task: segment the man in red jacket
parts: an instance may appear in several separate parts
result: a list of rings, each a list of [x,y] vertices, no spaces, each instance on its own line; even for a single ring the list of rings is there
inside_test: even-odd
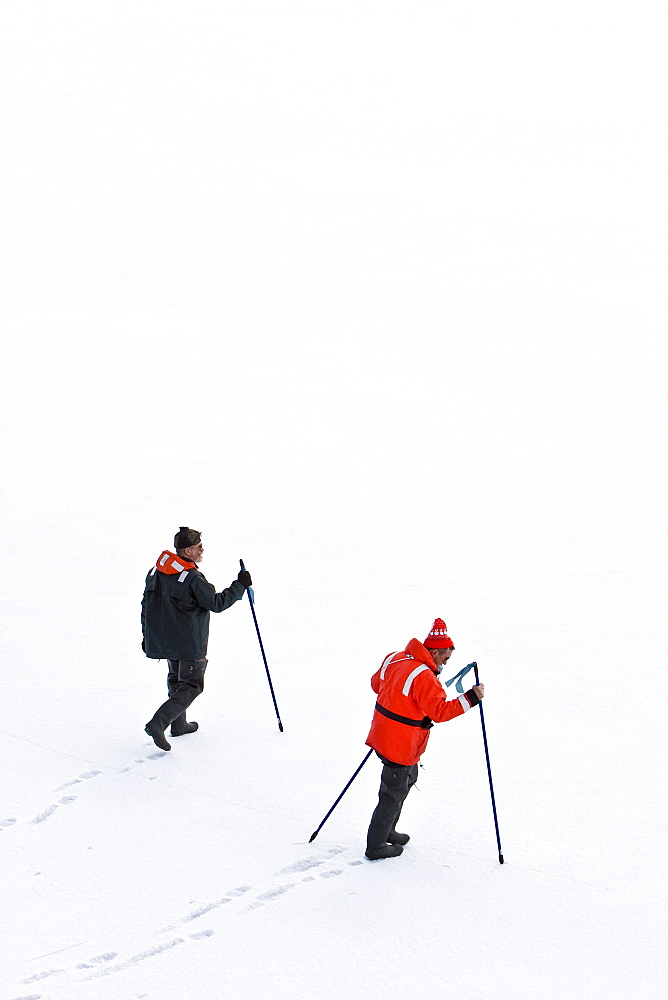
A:
[[[417,779],[418,762],[427,745],[430,729],[435,722],[444,722],[463,714],[478,703],[484,695],[484,684],[475,685],[467,692],[450,701],[437,678],[455,649],[443,619],[437,618],[423,644],[412,638],[405,650],[389,654],[370,681],[377,698],[372,724],[366,743],[373,748],[383,763],[378,805],[374,811],[368,831],[366,857],[375,860],[399,856],[410,835],[397,832],[395,827],[408,792]]]

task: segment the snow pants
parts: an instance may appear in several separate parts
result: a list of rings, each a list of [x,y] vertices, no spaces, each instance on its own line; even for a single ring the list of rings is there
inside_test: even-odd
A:
[[[155,714],[152,721],[164,731],[171,724],[175,733],[186,725],[186,711],[198,695],[202,693],[204,685],[204,676],[208,660],[203,658],[198,660],[168,660],[168,673],[167,682],[169,698],[158,710]]]
[[[381,758],[383,762],[378,804],[372,816],[367,836],[367,850],[376,850],[384,846],[390,833],[395,830],[395,826],[399,818],[403,804],[412,786],[416,783],[418,774],[418,765],[399,765]]]

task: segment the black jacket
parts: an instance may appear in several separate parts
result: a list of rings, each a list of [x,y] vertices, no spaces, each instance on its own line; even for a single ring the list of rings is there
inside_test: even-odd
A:
[[[147,574],[142,606],[141,618],[146,654],[149,658],[178,660],[199,659],[206,656],[208,641],[210,612],[219,613],[243,598],[245,588],[237,579],[226,589],[218,593],[193,563],[179,565],[178,557],[167,551]]]

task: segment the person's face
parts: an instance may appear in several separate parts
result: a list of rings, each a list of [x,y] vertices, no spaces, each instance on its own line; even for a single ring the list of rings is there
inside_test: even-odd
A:
[[[204,550],[201,542],[196,545],[188,547],[185,551],[186,556],[188,560],[197,564],[202,561]]]
[[[439,672],[443,669],[443,667],[447,662],[454,651],[455,650],[451,647],[443,650],[431,650],[432,657]]]

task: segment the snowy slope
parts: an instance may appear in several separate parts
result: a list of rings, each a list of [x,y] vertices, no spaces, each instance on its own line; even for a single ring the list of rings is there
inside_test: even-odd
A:
[[[4,356],[2,370],[2,662],[7,704],[0,724],[1,1000],[86,1000],[424,997],[487,1000],[665,997],[665,569],[665,179],[664,64],[656,5],[530,5],[283,2],[82,4],[3,6],[1,183]],[[478,710],[435,729],[401,822],[413,838],[400,859],[370,864],[362,854],[380,772],[371,759],[314,842],[308,839],[362,758],[373,705],[368,678],[388,652],[426,634],[435,616],[444,616],[457,647],[452,666],[479,663],[505,865],[498,864]],[[205,692],[190,712],[201,728],[161,754],[142,729],[164,696],[165,668],[140,654],[139,602],[146,572],[183,522],[204,532],[206,576],[220,588],[230,584],[242,556],[254,577],[258,614],[285,731],[279,733],[247,601],[213,619]]]
[[[220,649],[196,713],[202,729],[164,755],[144,738],[140,727],[161,694],[161,670],[130,656],[120,675],[135,694],[122,714],[90,684],[59,726],[18,726],[3,735],[3,758],[12,762],[11,809],[2,831],[9,893],[18,905],[3,933],[10,959],[4,997],[103,997],[252,995],[398,995],[416,982],[428,997],[447,987],[462,997],[530,996],[542,988],[554,996],[661,996],[663,867],[660,851],[659,759],[658,716],[650,707],[607,695],[593,701],[551,679],[569,672],[540,637],[517,657],[490,653],[485,706],[506,864],[498,865],[479,724],[474,712],[434,731],[418,786],[409,799],[403,817],[413,839],[400,860],[371,864],[363,858],[364,835],[376,791],[379,767],[370,761],[312,845],[308,838],[360,760],[372,702],[362,661],[342,667],[342,650],[323,651],[322,661],[290,656],[289,642],[273,648],[274,678],[286,731],[279,734],[247,616],[246,652]],[[610,648],[610,688],[623,689],[624,673]],[[235,630],[247,608],[237,604],[216,631]],[[528,606],[542,579],[534,576],[521,593]],[[371,615],[373,602],[360,594],[359,606]],[[351,642],[363,644],[363,628],[356,628]],[[529,634],[529,621],[522,615],[518,630]],[[542,662],[534,680],[528,664]]]

